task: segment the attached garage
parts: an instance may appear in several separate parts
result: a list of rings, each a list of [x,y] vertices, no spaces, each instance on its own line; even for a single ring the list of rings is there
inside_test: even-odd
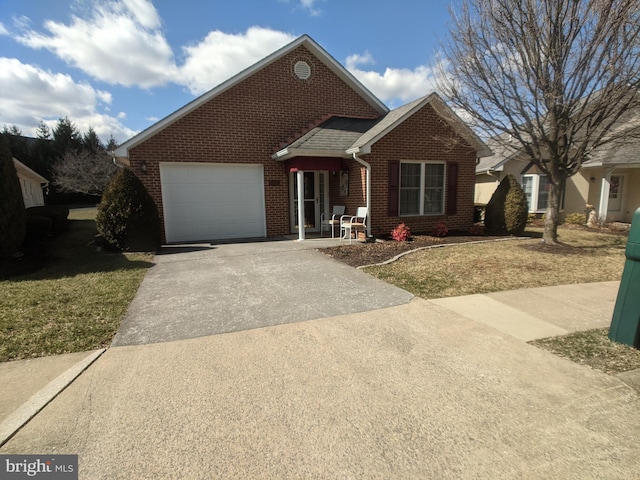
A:
[[[184,163],[160,163],[160,170],[166,239],[168,243],[266,237],[263,165]]]

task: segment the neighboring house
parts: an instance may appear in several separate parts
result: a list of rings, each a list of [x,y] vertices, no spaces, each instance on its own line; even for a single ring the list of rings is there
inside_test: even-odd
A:
[[[44,205],[44,200],[43,189],[49,185],[49,181],[31,169],[15,158],[12,159],[17,172],[22,192],[25,208]]]
[[[579,172],[567,180],[561,204],[562,213],[584,213],[587,204],[592,205],[602,221],[631,222],[635,210],[640,207],[640,140],[622,145],[608,145],[601,148],[588,160],[584,162]],[[546,175],[542,173],[516,149],[497,145],[491,141],[486,142],[494,152],[493,156],[481,159],[476,167],[476,180],[475,203],[481,205],[487,204],[499,183],[507,174],[512,173],[522,185],[528,200],[530,213],[546,213],[548,194],[548,184]]]
[[[402,221],[416,233],[430,231],[443,220],[450,229],[466,230],[472,225],[474,177],[477,158],[490,153],[482,141],[434,93],[391,111],[306,34],[166,117],[117,148],[114,154],[142,180],[157,204],[164,227],[164,240],[169,243],[205,240],[270,237],[297,233],[302,240],[306,232],[319,231],[321,213],[331,211],[334,205],[345,205],[347,214],[354,214],[358,206],[369,206],[369,235],[386,235]],[[298,206],[303,205],[304,229],[298,230]]]

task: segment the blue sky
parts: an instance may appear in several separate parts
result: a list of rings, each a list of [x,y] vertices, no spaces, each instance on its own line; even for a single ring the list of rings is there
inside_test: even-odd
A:
[[[450,0],[83,0],[0,0],[0,125],[17,125],[25,135],[35,135],[35,128],[41,119],[53,127],[59,117],[69,116],[83,133],[91,125],[104,141],[111,135],[121,142],[247,67],[303,34],[308,34],[391,108],[433,91],[432,62],[440,40],[446,40]]]

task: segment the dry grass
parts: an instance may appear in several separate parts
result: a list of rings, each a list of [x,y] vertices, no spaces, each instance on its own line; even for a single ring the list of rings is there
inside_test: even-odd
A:
[[[553,285],[620,280],[625,260],[624,254],[626,236],[597,233],[578,230],[562,229],[560,239],[563,245],[559,247],[548,247],[542,244],[540,238],[497,242],[474,245],[459,245],[443,248],[425,250],[408,255],[389,265],[365,268],[367,273],[407,290],[419,297],[429,299]]]
[[[629,346],[610,341],[608,337],[609,328],[601,328],[571,334],[563,336],[544,339],[530,342],[533,345],[569,359],[577,363],[589,366],[609,374],[614,374],[640,368],[640,351]]]

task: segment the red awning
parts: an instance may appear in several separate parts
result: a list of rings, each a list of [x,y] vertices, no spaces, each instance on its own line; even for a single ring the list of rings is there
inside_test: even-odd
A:
[[[342,158],[322,157],[295,157],[291,159],[285,160],[285,168],[287,172],[308,171],[341,171],[344,167]]]

